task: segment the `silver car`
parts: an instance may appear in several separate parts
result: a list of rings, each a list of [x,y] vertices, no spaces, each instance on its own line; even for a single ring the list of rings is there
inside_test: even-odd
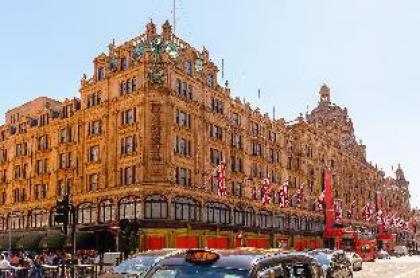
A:
[[[352,252],[346,252],[346,256],[350,261],[353,271],[362,270],[362,260],[361,256],[356,253]]]

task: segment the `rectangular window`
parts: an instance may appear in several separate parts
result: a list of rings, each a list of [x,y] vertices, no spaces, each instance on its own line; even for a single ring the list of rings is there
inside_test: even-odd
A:
[[[123,57],[124,58],[121,58],[120,62],[121,70],[126,70],[128,67],[128,62],[127,58]]]
[[[261,144],[257,142],[252,142],[252,155],[255,156],[263,156],[263,149]]]
[[[185,82],[183,82],[179,79],[176,79],[175,89],[178,94],[183,97],[191,100],[192,98],[193,91],[193,87]]]
[[[121,185],[128,185],[135,184],[136,180],[136,166],[128,166],[130,167],[121,168],[120,171],[120,177]]]
[[[38,144],[38,150],[43,151],[48,150],[48,135],[45,135],[41,136],[37,138]]]
[[[44,126],[48,124],[49,122],[49,114],[47,113],[42,115],[39,118],[39,126]]]
[[[262,130],[261,126],[257,123],[256,122],[252,122],[251,125],[251,129],[250,131],[253,136],[257,136],[261,135],[261,130]]]
[[[191,170],[189,169],[184,168],[180,167],[176,167],[176,184],[186,186],[191,186]]]
[[[27,129],[26,127],[26,123],[21,123],[20,125],[19,123],[18,129],[19,133],[26,133]]]
[[[269,159],[268,159],[270,163],[279,163],[280,159],[279,161],[279,156],[280,156],[278,151],[271,148],[269,150]]]
[[[14,177],[15,179],[19,179],[21,176],[21,169],[20,165],[16,165],[14,169]]]
[[[23,142],[25,143],[20,143],[16,145],[16,157],[26,156],[27,154],[27,142]]]
[[[98,174],[96,173],[92,174],[90,174],[88,180],[88,191],[96,191],[98,188]]]
[[[183,127],[190,128],[191,128],[191,116],[188,114],[184,112],[177,110],[175,116],[175,120],[178,125]]]
[[[38,184],[34,186],[34,199],[37,200],[43,199],[47,198],[47,193],[48,189],[47,184]]]
[[[121,115],[121,124],[124,125],[130,125],[136,122],[136,110],[134,107],[133,109],[129,109],[122,112]]]
[[[105,78],[105,71],[104,67],[99,67],[97,73],[97,77],[99,81],[104,80]]]
[[[222,152],[216,149],[210,148],[210,160],[213,165],[219,165],[223,158],[222,156]]]
[[[224,103],[221,101],[213,98],[212,101],[212,110],[214,113],[223,114],[224,112]]]
[[[62,118],[67,118],[73,116],[74,113],[73,104],[68,104],[70,105],[65,105],[62,109]]]
[[[60,130],[60,143],[63,144],[72,142],[72,134],[73,128],[71,127],[67,127]]]
[[[242,184],[239,182],[232,182],[232,195],[236,197],[242,197]]]
[[[231,120],[231,124],[234,126],[238,126],[240,125],[240,121],[239,114],[237,113],[232,113]]]
[[[187,140],[187,139],[176,136],[175,141],[175,152],[176,154],[180,154],[186,156],[191,156],[191,141]]]
[[[98,162],[99,160],[99,145],[93,145],[95,146],[90,146],[89,149],[89,162]]]
[[[101,120],[96,120],[89,123],[89,135],[92,136],[98,135],[101,134]]]
[[[273,142],[271,143],[276,143],[277,141],[277,134],[275,132],[271,131],[270,131],[268,135],[269,135],[268,138],[269,136],[269,141]]]
[[[64,180],[60,180],[58,181],[57,190],[57,195],[60,196],[64,196],[67,194],[71,194],[72,192],[72,178],[68,178]]]
[[[101,102],[101,91],[90,94],[87,98],[87,108],[99,105]]]
[[[232,147],[238,149],[242,149],[242,135],[241,135],[237,133],[232,133]]]
[[[44,160],[37,160],[36,163],[36,172],[38,175],[42,175],[47,173],[47,159],[42,159]]]
[[[222,140],[222,128],[218,126],[211,124],[210,127],[210,137],[218,140]]]
[[[133,134],[133,136],[129,136],[124,138],[121,138],[121,154],[124,155],[129,155],[133,154],[136,150],[136,138]]]
[[[243,159],[240,157],[233,156],[232,158],[231,156],[231,168],[232,172],[243,172]]]

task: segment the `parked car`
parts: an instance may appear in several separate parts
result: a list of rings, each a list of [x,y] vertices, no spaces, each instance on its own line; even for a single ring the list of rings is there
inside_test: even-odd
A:
[[[324,272],[324,276],[328,278],[338,278],[336,277],[345,278],[349,278],[353,277],[352,266],[350,261],[342,250],[335,251],[329,250],[317,250],[308,252],[308,254],[314,257],[320,263],[322,267]]]
[[[140,253],[134,255],[118,264],[117,266],[113,267],[111,271],[102,275],[101,278],[127,278],[125,277],[139,278],[143,277],[150,268],[160,260],[173,253],[181,252],[181,250],[173,249],[163,249],[161,250],[151,251],[147,251]]]
[[[378,251],[377,255],[378,259],[389,259],[391,258],[389,253],[386,251],[382,249]]]
[[[362,266],[363,260],[361,256],[356,253],[352,252],[346,252],[345,254],[346,256],[349,260],[351,264],[353,271],[362,270]]]
[[[242,249],[226,250],[193,249],[181,252],[177,254],[172,254],[161,260],[151,268],[145,276],[145,278],[170,277],[209,278],[285,278],[291,277],[308,278],[319,278],[323,277],[323,272],[320,264],[313,258],[304,254],[290,254],[292,253],[278,254],[268,253],[263,250],[246,250]]]

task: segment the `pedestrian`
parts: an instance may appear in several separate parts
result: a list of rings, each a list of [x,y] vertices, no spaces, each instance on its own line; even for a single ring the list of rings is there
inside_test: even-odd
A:
[[[34,262],[34,266],[33,266],[31,271],[30,278],[42,278],[43,276],[43,265],[42,267],[43,262],[43,258],[39,256],[36,256]]]
[[[1,254],[0,257],[0,278],[6,278],[10,272],[11,268],[11,266],[9,262],[3,254]]]

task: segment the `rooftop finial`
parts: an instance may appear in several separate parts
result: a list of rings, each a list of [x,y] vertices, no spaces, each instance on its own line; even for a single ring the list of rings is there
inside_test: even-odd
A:
[[[162,36],[165,41],[169,41],[171,40],[172,32],[172,27],[167,19],[164,24],[162,26]]]
[[[152,18],[149,23],[146,26],[146,37],[148,41],[150,41],[154,39],[156,34],[156,27],[152,20]]]
[[[320,90],[319,95],[320,93],[320,102],[326,103],[325,102],[329,103],[330,101],[330,89],[325,83],[321,86]]]

